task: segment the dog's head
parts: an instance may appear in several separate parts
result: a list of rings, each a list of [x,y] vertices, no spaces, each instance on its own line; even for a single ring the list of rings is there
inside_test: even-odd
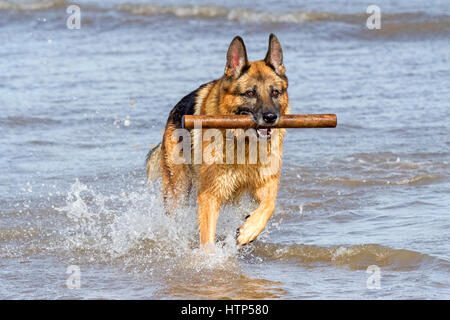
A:
[[[258,127],[266,127],[276,125],[281,115],[288,113],[289,105],[287,91],[288,83],[283,62],[283,55],[280,43],[275,35],[271,34],[269,38],[269,44],[266,56],[264,60],[249,62],[247,56],[245,45],[241,37],[235,37],[231,43],[228,50],[224,79],[221,86],[220,103],[220,114],[250,114]]]

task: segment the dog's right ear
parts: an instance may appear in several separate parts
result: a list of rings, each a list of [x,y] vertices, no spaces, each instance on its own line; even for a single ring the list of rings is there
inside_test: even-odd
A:
[[[229,47],[227,54],[227,63],[225,69],[225,76],[235,78],[239,77],[244,68],[248,66],[248,60],[245,45],[242,38],[240,36],[236,36],[232,41]]]

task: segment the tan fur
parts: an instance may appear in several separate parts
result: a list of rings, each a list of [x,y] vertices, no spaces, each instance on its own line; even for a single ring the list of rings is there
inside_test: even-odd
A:
[[[246,164],[226,164],[225,146],[223,152],[223,158],[224,164],[174,164],[170,159],[177,142],[171,139],[172,132],[177,128],[169,121],[166,126],[162,144],[154,149],[147,162],[147,176],[152,180],[159,175],[156,171],[161,172],[163,187],[164,198],[169,214],[179,206],[181,197],[186,196],[193,187],[197,190],[198,212],[198,220],[201,245],[213,244],[215,240],[216,225],[220,209],[223,204],[234,200],[244,192],[249,192],[260,205],[238,230],[237,244],[244,245],[254,240],[262,231],[274,211],[280,176],[282,149],[282,142],[285,130],[279,129],[280,137],[280,142],[277,148],[273,148],[272,141],[267,141],[269,153],[275,155],[278,162],[277,170],[271,174],[261,174],[261,168],[268,167],[259,162],[255,164],[248,164],[248,142],[246,146]],[[280,65],[278,69],[271,68],[263,61],[248,62],[249,70],[236,79],[227,74],[231,72],[227,68],[223,77],[204,86],[197,93],[195,114],[208,115],[219,115],[234,114],[236,105],[242,105],[244,97],[232,93],[237,91],[242,92],[249,87],[256,86],[261,89],[261,99],[269,101],[270,97],[268,92],[265,88],[276,86],[283,92],[278,99],[281,105],[280,114],[289,114],[289,104],[287,90],[288,83],[285,77],[280,77],[276,70],[281,70],[284,76],[284,65]],[[199,130],[191,130],[192,144],[195,145],[195,136],[200,134]],[[202,141],[202,151],[210,144]],[[234,156],[238,151],[234,146]],[[222,133],[225,141],[225,129]]]

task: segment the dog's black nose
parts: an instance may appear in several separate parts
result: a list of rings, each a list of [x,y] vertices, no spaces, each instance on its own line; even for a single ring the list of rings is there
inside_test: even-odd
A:
[[[276,113],[270,112],[267,112],[263,113],[262,117],[265,123],[270,124],[272,124],[277,120],[278,116]]]

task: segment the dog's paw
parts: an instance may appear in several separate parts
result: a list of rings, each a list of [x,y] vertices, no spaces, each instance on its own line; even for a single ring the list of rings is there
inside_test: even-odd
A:
[[[263,231],[265,224],[260,221],[259,222],[257,218],[253,218],[253,220],[251,216],[247,218],[245,223],[238,229],[237,230],[237,242],[236,240],[237,245],[242,246],[247,244],[255,240],[258,235]]]

